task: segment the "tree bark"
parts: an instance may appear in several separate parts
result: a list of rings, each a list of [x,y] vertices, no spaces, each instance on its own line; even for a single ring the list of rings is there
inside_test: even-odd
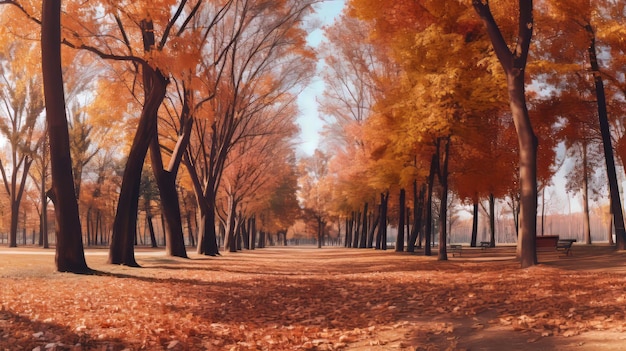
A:
[[[378,214],[372,213],[370,214],[368,224],[369,222],[368,229],[368,236],[367,234],[368,239],[367,248],[372,248],[373,246],[374,235],[379,224],[380,220],[379,221],[380,211],[378,211],[379,212]]]
[[[153,218],[151,214],[147,213],[146,218],[146,220],[148,227],[151,243],[151,247],[154,248],[158,247],[153,223]]]
[[[322,248],[323,234],[324,233],[323,226],[324,224],[321,216],[317,216],[318,227],[317,240],[317,246],[318,248]]]
[[[90,272],[85,260],[82,239],[82,231],[72,174],[68,126],[66,116],[65,101],[61,63],[61,23],[60,19],[61,9],[61,0],[44,0],[42,4],[42,33],[41,37],[42,65],[46,115],[48,126],[52,183],[51,193],[53,193],[57,228],[56,253],[55,260],[58,271],[62,272],[85,273]]]
[[[266,232],[264,231],[260,231],[259,236],[259,240],[258,247],[261,248],[265,248],[266,246],[265,241],[266,243]]]
[[[473,0],[473,5],[477,13],[485,24],[496,55],[505,73],[508,89],[509,103],[517,133],[519,146],[520,198],[520,219],[517,252],[522,269],[537,264],[536,243],[537,207],[537,140],[531,124],[526,103],[524,74],[534,25],[532,0],[519,0],[518,29],[518,40],[512,51],[508,46],[492,14],[487,1]]]
[[[489,213],[490,218],[489,222],[490,228],[490,234],[489,247],[495,247],[495,199],[493,194],[491,193],[489,197],[489,209],[490,215]]]
[[[242,236],[241,236],[243,247],[244,249],[249,250],[250,248],[250,235],[249,226],[250,220],[247,218],[242,218],[241,221],[240,227]]]
[[[237,201],[231,197],[229,200],[229,207],[227,217],[227,223],[225,239],[225,249],[232,253],[237,252],[236,237],[236,219]]]
[[[447,260],[447,214],[448,182],[448,162],[450,146],[450,137],[443,138],[439,138],[437,142],[438,158],[438,173],[437,171],[441,193],[439,217],[439,241],[438,260]],[[442,151],[442,143],[444,143]]]
[[[378,220],[378,230],[376,238],[376,249],[386,250],[387,248],[386,239],[387,241],[387,213],[389,193],[380,193],[381,204],[380,202],[380,208]]]
[[[250,250],[254,250],[256,246],[256,236],[257,238],[256,229],[256,219],[253,215],[250,219],[249,229],[250,231]]]
[[[148,71],[144,75],[149,82],[143,82],[151,88],[144,104],[135,136],[133,140],[123,175],[119,198],[113,228],[108,263],[113,264],[121,264],[129,266],[138,267],[134,254],[134,239],[136,235],[136,227],[139,195],[142,169],[149,145],[152,139],[152,133],[156,123],[157,112],[165,96],[167,80],[159,71],[155,71],[145,64],[143,69]]]
[[[588,191],[589,173],[589,169],[587,155],[587,145],[586,141],[583,141],[582,145],[583,161],[583,182],[582,186],[583,206],[583,240],[585,244],[591,245],[592,243],[591,239],[590,226],[589,196]]]
[[[404,228],[406,208],[406,204],[405,199],[406,193],[405,189],[401,189],[399,199],[399,213],[398,228],[398,232],[396,240],[396,244],[395,251],[398,252],[404,252],[404,240],[405,242]]]
[[[423,231],[421,230],[422,222],[422,216],[424,204],[424,199],[426,187],[422,185],[418,195],[417,186],[417,181],[414,181],[413,186],[414,207],[413,208],[413,225],[407,247],[407,252],[414,252],[419,235]]]
[[[150,147],[152,166],[159,191],[161,199],[161,207],[166,225],[164,229],[166,236],[166,255],[170,256],[186,258],[188,257],[186,252],[181,214],[177,189],[176,188],[176,180],[181,161],[189,142],[192,129],[193,121],[189,116],[189,90],[184,91],[185,96],[181,118],[181,133],[174,149],[167,168],[164,169],[161,155],[157,129],[157,123],[155,126]]]
[[[353,219],[346,217],[345,222],[345,236],[344,247],[348,248],[352,247],[351,243],[352,235],[352,225]],[[353,213],[352,211],[352,217],[353,215],[354,211]]]
[[[359,235],[360,221],[361,215],[359,211],[355,212],[353,212],[353,223],[352,227],[353,231],[353,242],[352,247],[354,248],[358,248],[359,246]]]
[[[426,203],[426,217],[424,237],[424,252],[425,256],[432,256],[431,244],[432,224],[432,199],[435,176],[436,171],[437,155],[433,154],[431,162],[428,180],[428,185]]]
[[[588,52],[590,59],[590,63],[595,85],[599,123],[603,145],[610,193],[611,206],[614,219],[613,222],[615,227],[616,239],[616,245],[618,250],[626,250],[626,233],[617,178],[610,130],[603,81],[601,76],[596,54],[595,34],[591,25],[586,25],[584,29],[588,32],[590,39],[590,44],[588,48]]]
[[[201,219],[200,228],[198,232],[197,249],[198,254],[202,254],[210,256],[214,256],[219,255],[219,251],[217,243],[217,237],[215,227],[215,208],[210,202],[205,205],[200,207]]]
[[[40,187],[41,187],[40,191],[41,211],[40,228],[39,245],[46,249],[50,248],[49,247],[48,238],[48,220],[47,211],[48,199],[46,193],[46,188],[47,160],[47,147],[48,143],[47,140],[47,136],[44,136],[44,140],[42,143],[42,169],[41,174],[42,174]],[[47,124],[46,126],[45,132],[47,135]]]
[[[478,202],[475,200],[473,204],[472,228],[471,236],[470,247],[475,247],[477,246],[478,224],[478,215],[479,213],[478,208],[479,210]]]
[[[200,215],[200,223],[198,227],[197,238],[197,253],[212,256],[220,255],[217,243],[217,238],[215,230],[215,210],[214,203],[208,201],[209,198],[216,198],[211,193],[215,187],[211,179],[207,180],[204,186],[200,183],[199,177],[189,158],[185,157],[183,160],[192,182]]]
[[[359,248],[366,248],[367,246],[367,239],[368,237],[367,232],[368,222],[367,220],[369,212],[368,209],[368,204],[367,201],[364,205],[364,210],[362,216],[362,224],[360,229],[361,232],[360,237]]]

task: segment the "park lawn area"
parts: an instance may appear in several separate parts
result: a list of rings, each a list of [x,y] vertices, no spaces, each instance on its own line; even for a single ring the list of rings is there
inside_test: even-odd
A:
[[[0,249],[0,350],[373,350],[621,350],[626,344],[626,254],[601,245],[588,246],[576,245],[568,258],[551,250],[539,252],[540,265],[527,269],[518,269],[513,247],[478,249],[463,248],[461,256],[443,262],[423,255],[364,249],[297,247],[268,248],[214,257],[198,256],[190,252],[191,259],[166,258],[161,250],[137,249],[136,257],[143,268],[106,265],[107,249],[90,249],[86,251],[87,262],[98,274],[80,275],[54,272],[54,251],[32,248]]]

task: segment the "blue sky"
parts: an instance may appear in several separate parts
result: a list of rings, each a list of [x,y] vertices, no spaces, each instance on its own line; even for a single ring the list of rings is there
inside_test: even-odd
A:
[[[323,123],[319,118],[317,106],[316,97],[322,94],[324,87],[323,81],[317,75],[299,96],[297,101],[300,111],[300,115],[298,118],[298,124],[300,125],[301,131],[298,141],[300,143],[299,152],[311,155],[317,147],[319,139],[319,133],[322,127]],[[345,4],[345,0],[330,0],[320,3],[315,7],[317,11],[315,16],[320,22],[320,26],[331,24],[343,8]],[[315,47],[321,43],[324,39],[322,28],[318,28],[310,33],[307,39],[310,45]]]

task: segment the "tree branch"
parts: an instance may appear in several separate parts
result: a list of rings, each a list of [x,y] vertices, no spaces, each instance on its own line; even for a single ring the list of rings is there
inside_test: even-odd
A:
[[[513,68],[513,57],[512,53],[509,49],[505,40],[491,12],[488,0],[484,1],[480,0],[473,0],[472,4],[478,16],[482,19],[486,26],[488,34],[492,42],[493,47],[497,57],[505,70],[510,72]]]

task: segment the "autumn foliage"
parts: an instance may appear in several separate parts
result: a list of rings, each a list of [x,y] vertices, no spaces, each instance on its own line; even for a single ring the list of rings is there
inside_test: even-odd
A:
[[[567,191],[582,194],[588,218],[591,200],[600,199],[608,182],[619,249],[624,247],[624,235],[615,167],[624,157],[623,100],[623,6],[609,1],[590,2],[438,1],[398,1],[388,4],[375,0],[350,0],[335,22],[323,28],[326,40],[317,48],[310,47],[306,36],[318,24],[310,18],[319,7],[318,1],[258,1],[254,0],[129,2],[101,1],[86,3],[62,2],[59,30],[64,97],[43,103],[40,87],[42,2],[34,0],[4,0],[1,19],[3,122],[0,127],[7,144],[1,161],[9,246],[28,243],[27,232],[33,231],[31,243],[45,244],[60,223],[49,222],[47,190],[72,181],[78,210],[80,233],[86,244],[109,245],[109,263],[137,266],[133,251],[143,232],[150,231],[153,245],[164,245],[168,256],[187,257],[188,245],[207,256],[259,247],[285,239],[295,221],[315,222],[317,241],[320,246],[329,238],[342,238],[344,246],[387,249],[389,227],[399,230],[395,250],[422,248],[427,256],[435,243],[439,260],[446,260],[454,211],[471,206],[488,217],[492,247],[499,241],[495,228],[496,202],[514,225],[522,267],[537,264],[534,243],[537,232],[538,202],[561,165],[572,161],[576,170],[567,177]],[[318,100],[323,127],[322,142],[314,155],[301,155],[297,149],[297,97],[318,69],[326,88]],[[45,126],[42,110],[55,104],[66,106],[71,177],[49,177],[59,162],[57,126]],[[151,219],[160,217],[158,241]],[[585,242],[590,243],[590,221],[586,219]],[[67,230],[61,230],[57,242],[62,243]],[[469,245],[476,245],[476,228]]]

